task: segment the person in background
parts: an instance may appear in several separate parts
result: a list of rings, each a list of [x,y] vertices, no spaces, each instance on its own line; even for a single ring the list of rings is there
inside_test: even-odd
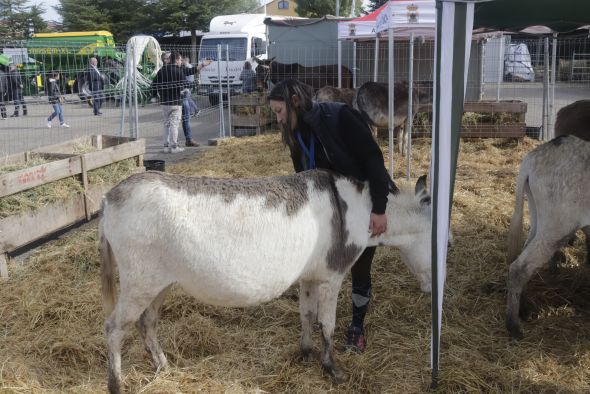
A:
[[[247,60],[244,64],[243,69],[241,73],[239,78],[242,82],[242,93],[248,93],[253,92],[256,88],[256,74],[252,67],[251,63]]]
[[[9,66],[8,79],[9,99],[14,101],[15,108],[13,113],[10,117],[19,117],[20,107],[22,104],[22,110],[23,116],[27,116],[27,106],[24,100],[23,93],[23,82],[20,74],[15,64],[10,64]]]
[[[157,73],[152,85],[152,95],[154,99],[159,95],[164,122],[164,147],[163,152],[168,153],[178,153],[185,150],[178,146],[178,129],[181,121],[182,113],[182,91],[185,85],[187,73],[194,74],[212,62],[205,60],[199,67],[194,67],[185,71],[181,66],[182,62],[182,55],[176,51],[170,54],[170,63],[164,65]],[[194,146],[192,139],[187,139],[187,146]]]
[[[61,94],[59,86],[60,73],[57,71],[51,71],[47,83],[46,91],[47,93],[49,103],[53,106],[53,112],[47,119],[47,127],[50,128],[52,127],[52,120],[56,117],[58,117],[60,123],[60,127],[69,128],[70,126],[65,122],[63,112],[62,103],[64,100],[64,96]]]
[[[195,74],[189,74],[187,71],[194,67],[190,62],[190,58],[186,56],[183,60],[183,67],[187,75],[187,89],[183,90],[183,119],[184,121],[185,113],[186,109],[188,109],[187,116],[191,117],[196,116],[199,112],[199,108],[192,96],[192,92],[195,85]],[[189,106],[185,109],[185,104]]]
[[[311,87],[295,79],[287,79],[276,84],[269,94],[270,108],[276,115],[281,131],[283,143],[289,148],[294,168],[296,172],[317,168],[328,169],[363,182],[368,181],[372,204],[372,208],[368,230],[374,236],[378,236],[387,230],[387,221],[385,212],[391,181],[384,164],[384,159],[380,148],[375,141],[368,126],[357,112],[342,103],[316,103],[312,101],[313,92]],[[358,352],[365,351],[364,319],[367,312],[371,295],[371,281],[370,270],[376,247],[368,247],[361,255],[352,267],[352,322],[346,333],[346,348]]]
[[[192,101],[191,92],[187,87],[181,91],[182,97],[182,112],[181,110],[183,132],[185,137],[185,146],[190,147],[195,147],[199,146],[199,143],[195,142],[192,137],[192,131],[190,123],[191,113],[191,106],[190,101]]]
[[[104,95],[103,91],[104,87],[105,77],[97,68],[98,62],[97,58],[91,57],[89,62],[89,66],[86,75],[86,80],[88,84],[88,88],[90,89],[93,102],[93,112],[95,116],[102,116],[101,108],[104,100]]]
[[[0,65],[0,120],[7,120],[7,112],[5,104],[4,104],[7,99],[8,95],[8,78],[7,74],[3,65]]]

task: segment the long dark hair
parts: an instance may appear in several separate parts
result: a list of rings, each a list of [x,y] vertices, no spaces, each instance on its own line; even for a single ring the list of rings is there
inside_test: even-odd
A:
[[[270,92],[268,98],[270,100],[281,101],[286,103],[287,116],[286,123],[282,128],[282,139],[283,143],[291,148],[295,146],[294,130],[291,130],[291,118],[293,115],[297,116],[297,124],[301,125],[303,121],[303,116],[312,109],[313,105],[312,96],[313,98],[313,91],[312,87],[297,80],[293,79],[287,79],[277,83]],[[293,95],[299,97],[299,106],[296,110],[293,105]]]

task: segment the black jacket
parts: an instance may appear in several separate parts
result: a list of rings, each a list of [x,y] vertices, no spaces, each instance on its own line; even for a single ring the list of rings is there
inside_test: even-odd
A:
[[[194,75],[198,69],[197,67],[188,68],[184,67],[184,68],[174,64],[167,64],[159,70],[152,84],[152,96],[159,95],[161,105],[174,105],[178,106],[182,105],[182,97],[181,92],[187,85],[186,77],[190,75]]]
[[[8,72],[8,100],[14,100],[22,98],[22,94],[23,84],[21,76],[18,70],[13,70]]]
[[[91,91],[96,92],[100,91],[104,89],[104,77],[97,68],[90,66],[86,73],[86,81],[88,82],[88,86]]]
[[[384,159],[380,148],[373,138],[370,130],[358,113],[342,103],[314,103],[312,110],[304,115],[303,123],[298,126],[305,144],[309,147],[311,133],[316,137],[315,156],[316,168],[322,168],[332,170],[343,175],[352,177],[360,181],[368,181],[373,205],[372,212],[378,214],[383,214],[386,207],[390,178],[384,165]],[[295,170],[299,172],[307,169],[307,159],[296,138],[295,146],[291,150],[291,155]]]
[[[48,98],[49,103],[54,104],[59,103],[60,101],[61,93],[59,87],[58,81],[52,78],[49,78],[47,84],[46,91]]]

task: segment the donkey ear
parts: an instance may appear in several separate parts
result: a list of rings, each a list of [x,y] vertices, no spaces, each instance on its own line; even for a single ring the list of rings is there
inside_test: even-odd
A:
[[[419,177],[416,183],[415,190],[415,195],[420,198],[420,205],[430,205],[431,203],[431,198],[429,194],[427,193],[426,188],[426,175],[422,175],[424,176]]]
[[[426,175],[423,175],[418,178],[418,179],[415,186],[415,194],[418,195],[425,191],[426,187]]]

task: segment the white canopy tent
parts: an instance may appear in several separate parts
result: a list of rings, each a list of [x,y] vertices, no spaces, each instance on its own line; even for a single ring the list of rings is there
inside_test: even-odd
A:
[[[394,37],[409,37],[410,41],[410,56],[411,62],[409,66],[410,74],[408,80],[409,87],[408,96],[408,122],[406,126],[408,133],[408,139],[411,140],[412,107],[413,73],[413,53],[412,55],[414,34],[426,36],[434,37],[436,29],[436,10],[434,0],[418,0],[416,1],[389,1],[386,8],[377,17],[377,22],[376,29],[377,35],[387,30],[389,63],[388,75],[389,97],[389,160],[390,172],[393,177],[394,164],[393,160],[394,104],[394,96],[393,92],[394,86]],[[408,162],[408,178],[410,173],[410,151],[407,152]]]
[[[393,157],[393,93],[393,36],[409,40],[408,68],[409,72],[408,79],[409,86],[408,99],[408,117],[406,128],[408,133],[407,160],[407,175],[409,179],[411,170],[410,166],[411,160],[412,103],[413,87],[413,68],[414,58],[413,53],[415,37],[426,37],[434,39],[436,28],[436,12],[434,0],[425,0],[407,1],[391,0],[372,13],[362,17],[347,21],[340,22],[338,25],[339,53],[342,40],[375,40],[374,67],[373,81],[377,81],[378,71],[379,41],[385,37],[388,37],[389,47],[389,61],[388,82],[390,91],[389,104],[390,109],[389,130],[389,167],[392,175],[394,166]],[[392,37],[383,36],[379,33],[387,29]],[[353,63],[353,80],[356,81],[355,75],[357,67]],[[339,54],[339,65],[342,58]],[[341,78],[339,74],[339,87]]]

